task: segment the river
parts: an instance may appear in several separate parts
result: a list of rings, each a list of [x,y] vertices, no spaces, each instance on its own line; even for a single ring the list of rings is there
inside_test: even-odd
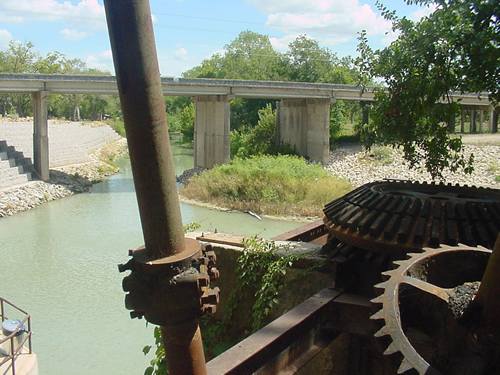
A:
[[[32,317],[33,347],[38,356],[40,373],[52,375],[65,374],[143,374],[147,362],[142,352],[143,345],[153,344],[152,327],[146,327],[144,320],[131,320],[124,306],[124,294],[121,289],[121,280],[124,275],[117,272],[117,264],[127,261],[127,250],[142,245],[142,237],[129,160],[125,159],[120,162],[121,172],[94,186],[90,193],[81,194],[53,202],[14,216],[0,219],[0,295],[30,313]],[[269,237],[297,227],[299,223],[265,219],[260,221],[247,214],[222,212],[182,203],[181,208],[184,223],[196,222],[202,225],[202,230],[216,230],[223,232]],[[193,166],[192,148],[174,143],[173,148],[177,174]]]

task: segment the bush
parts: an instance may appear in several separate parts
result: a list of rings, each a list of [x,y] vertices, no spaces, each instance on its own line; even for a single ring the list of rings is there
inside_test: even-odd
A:
[[[170,130],[174,132],[179,132],[182,134],[184,141],[189,141],[193,139],[194,135],[195,109],[193,102],[183,107],[173,114],[169,116],[169,122]]]
[[[219,206],[245,211],[249,210],[259,213],[275,215],[320,216],[322,207],[329,201],[346,193],[351,190],[351,185],[346,181],[337,177],[329,175],[320,165],[307,163],[304,159],[294,156],[275,156],[263,155],[244,159],[236,158],[229,164],[218,166],[192,178],[185,187],[181,189],[181,194],[187,198],[209,203]]]
[[[121,136],[124,137],[126,137],[125,128],[123,119],[119,118],[112,118],[107,121],[107,124],[116,132]]]
[[[295,153],[290,146],[278,144],[276,130],[276,112],[272,107],[270,103],[266,107],[262,108],[258,111],[258,121],[256,126],[252,128],[247,126],[231,132],[231,154],[240,158],[247,158],[254,155],[259,155],[268,154],[272,155],[283,154],[293,154]]]

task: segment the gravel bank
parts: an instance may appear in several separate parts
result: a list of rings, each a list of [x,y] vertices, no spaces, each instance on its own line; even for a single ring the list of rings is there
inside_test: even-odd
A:
[[[50,182],[34,181],[27,184],[0,191],[0,217],[9,216],[38,206],[46,202],[69,196],[75,194],[89,191],[93,184],[102,181],[103,178],[117,172],[118,168],[112,164],[113,160],[126,152],[126,139],[120,139],[106,145],[96,152],[89,154],[90,161],[85,163],[55,168],[50,170]]]
[[[358,146],[344,146],[332,152],[325,168],[333,174],[348,179],[354,187],[373,181],[387,178],[398,179],[404,179],[420,181],[431,181],[430,175],[422,167],[413,170],[409,169],[402,156],[402,151],[387,147],[377,148],[369,152],[364,151]],[[443,173],[446,182],[488,187],[495,188],[500,188],[500,182],[494,179],[500,175],[500,145],[465,145],[465,155],[474,154],[474,172],[469,175],[461,173],[452,173],[447,171]]]

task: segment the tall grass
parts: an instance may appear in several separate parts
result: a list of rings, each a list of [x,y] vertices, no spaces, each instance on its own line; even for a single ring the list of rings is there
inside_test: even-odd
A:
[[[229,164],[218,166],[192,178],[186,186],[181,189],[181,195],[187,198],[212,204],[223,207],[272,215],[315,216],[320,216],[322,207],[329,201],[346,193],[352,189],[351,185],[345,180],[330,175],[319,165],[307,163],[303,158],[292,156],[272,156],[265,155],[242,159],[235,159]]]

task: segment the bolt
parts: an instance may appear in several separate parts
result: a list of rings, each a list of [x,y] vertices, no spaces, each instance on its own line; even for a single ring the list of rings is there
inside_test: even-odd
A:
[[[216,310],[216,305],[203,305],[202,308],[202,313],[215,314]]]
[[[216,287],[212,289],[207,289],[204,293],[201,298],[201,303],[204,305],[208,304],[209,305],[214,305],[218,304],[219,300],[219,294],[220,288]]]
[[[127,263],[123,264],[119,264],[118,266],[118,270],[120,273],[124,272],[128,270],[133,270],[133,261],[131,258]]]
[[[142,319],[144,315],[142,313],[135,311],[131,311],[130,314],[131,319],[138,318],[138,319]]]

